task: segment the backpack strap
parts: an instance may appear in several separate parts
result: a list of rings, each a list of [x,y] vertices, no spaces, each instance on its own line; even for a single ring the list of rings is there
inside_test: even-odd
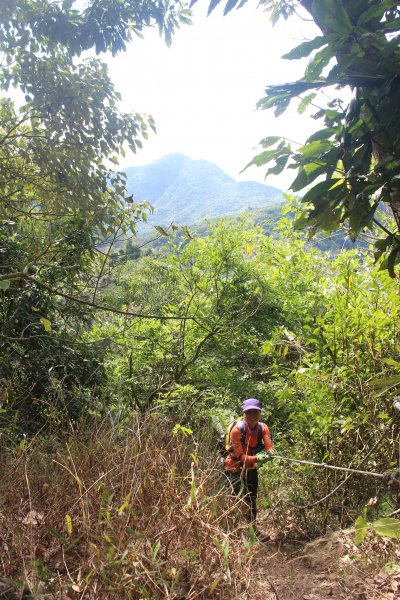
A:
[[[238,426],[241,432],[241,441],[243,449],[245,449],[245,442],[247,430],[246,426],[243,420],[238,420],[233,423],[229,430],[229,439],[232,428],[236,425]],[[258,421],[257,426],[257,444],[256,449],[260,448],[264,445],[263,438],[263,430],[262,423]],[[229,441],[230,444],[230,438]]]
[[[231,432],[234,426],[240,422],[236,419],[235,419],[229,423],[226,430],[225,441],[225,450],[229,453],[231,449],[231,442],[230,438]]]
[[[245,424],[243,420],[241,420],[236,422],[236,423],[239,427],[242,435],[242,445],[244,446],[245,439],[247,431],[247,429]],[[260,445],[263,441],[263,430],[262,423],[258,421],[257,426],[258,426],[257,431],[257,445]]]

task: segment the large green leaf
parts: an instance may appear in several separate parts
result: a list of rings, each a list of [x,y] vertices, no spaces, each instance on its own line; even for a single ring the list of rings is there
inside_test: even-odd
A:
[[[380,360],[382,362],[389,365],[397,368],[400,369],[400,362],[391,358],[384,358]]]
[[[400,375],[393,375],[395,376],[391,376],[382,378],[375,378],[370,381],[370,386],[374,388],[379,389],[387,387],[398,384],[399,383],[400,385]]]
[[[269,175],[277,175],[281,173],[285,168],[287,164],[290,157],[290,154],[282,154],[282,155],[275,159],[276,163],[274,167],[269,168],[266,174],[266,178]]]
[[[267,148],[273,145],[282,139],[280,136],[270,136],[265,138],[264,138],[260,141],[260,145],[265,148]]]
[[[312,13],[316,18],[318,23],[325,26],[330,30],[336,33],[347,34],[351,32],[353,28],[350,18],[345,9],[341,0],[314,0],[312,3]]]
[[[301,147],[297,150],[301,155],[302,153],[302,157],[307,159],[314,158],[318,159],[320,155],[330,150],[333,146],[333,142],[326,139],[316,140]]]
[[[267,150],[255,156],[246,166],[243,170],[247,169],[248,167],[252,165],[261,166],[266,164],[272,160],[274,160],[276,156],[276,150]]]
[[[322,46],[327,44],[326,36],[318,36],[312,40],[304,42],[298,46],[294,48],[286,54],[281,57],[290,60],[302,58],[307,56],[314,50]]]
[[[325,170],[325,165],[320,165],[317,163],[308,163],[299,171],[297,176],[290,186],[290,189],[295,192],[300,190],[309,185],[319,176],[323,174]]]
[[[331,178],[323,181],[317,184],[307,192],[307,194],[303,197],[302,202],[305,204],[312,202],[319,199],[331,189],[339,185],[343,185],[343,178]]]
[[[0,290],[2,290],[4,291],[8,289],[9,288],[11,284],[11,280],[3,280],[1,281],[0,282]]]
[[[313,81],[320,76],[323,70],[329,63],[334,56],[334,52],[331,46],[327,46],[318,52],[309,63],[305,71],[305,79],[309,81]]]
[[[357,518],[355,522],[355,531],[354,544],[359,545],[363,542],[367,534],[368,530],[367,518],[366,517],[367,513],[367,509],[365,508],[362,515]]]
[[[310,105],[316,96],[316,93],[311,93],[302,98],[300,102],[297,110],[298,114],[303,114],[308,106]]]
[[[385,12],[392,4],[392,0],[381,0],[380,2],[371,6],[364,11],[360,16],[356,24],[360,27],[364,26],[374,19],[378,19],[378,23],[383,16]]]
[[[394,539],[400,539],[400,520],[393,518],[386,517],[377,520],[372,523],[372,527],[377,534],[383,537],[388,537]]]

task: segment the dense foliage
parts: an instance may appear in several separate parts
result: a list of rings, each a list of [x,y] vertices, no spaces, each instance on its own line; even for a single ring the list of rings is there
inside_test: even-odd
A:
[[[134,231],[137,221],[146,216],[146,204],[133,203],[127,194],[125,176],[110,167],[128,147],[134,151],[141,146],[149,127],[155,128],[151,118],[120,112],[118,94],[109,78],[106,65],[89,53],[81,58],[82,51],[94,50],[97,54],[109,50],[115,54],[146,27],[158,26],[168,43],[176,27],[188,20],[187,9],[180,3],[116,2],[109,0],[97,0],[79,8],[73,2],[5,0],[0,6],[0,91],[0,198],[0,249],[0,377],[3,400],[17,430],[33,431],[51,419],[62,422],[74,417],[96,397],[103,370],[101,346],[93,347],[77,341],[78,333],[90,323],[90,304],[95,304],[99,281],[115,242],[124,232]]]
[[[303,75],[297,81],[266,87],[266,96],[257,103],[260,109],[273,108],[276,116],[283,114],[293,100],[298,102],[298,111],[301,115],[308,108],[312,107],[316,121],[323,121],[323,126],[315,131],[302,147],[294,148],[290,141],[278,136],[266,137],[259,142],[263,150],[249,163],[261,166],[274,162],[265,174],[278,174],[288,167],[297,170],[297,175],[291,185],[293,192],[304,191],[299,206],[299,215],[294,226],[299,229],[307,228],[312,235],[319,228],[331,231],[342,225],[346,226],[354,240],[364,230],[376,224],[381,227],[381,237],[375,244],[376,259],[382,259],[382,266],[394,277],[400,259],[400,129],[398,117],[400,52],[399,47],[399,30],[400,16],[398,3],[391,0],[265,0],[261,3],[271,14],[272,21],[297,15],[313,20],[322,33],[298,45],[283,57],[290,60],[311,56]],[[225,5],[225,13],[242,4],[236,0],[230,1]],[[389,226],[384,223],[380,211],[389,212],[392,218]],[[214,1],[210,5],[210,11],[219,3]],[[338,89],[349,92],[344,96]]]
[[[263,417],[270,425],[277,454],[359,468],[380,473],[397,469],[398,421],[392,403],[400,385],[399,279],[392,278],[398,260],[398,235],[386,228],[386,238],[377,242],[378,253],[387,252],[387,260],[379,271],[368,248],[333,253],[307,246],[301,233],[295,232],[289,216],[282,219],[271,234],[271,222],[254,225],[249,217],[215,222],[197,238],[185,227],[157,231],[167,242],[162,248],[145,249],[132,235],[147,209],[128,195],[124,175],[105,166],[116,160],[126,144],[135,150],[153,121],[119,112],[117,96],[103,64],[95,58],[80,59],[81,51],[117,51],[146,25],[158,24],[168,40],[178,23],[188,20],[185,5],[97,0],[81,13],[69,2],[7,2],[0,8],[1,87],[4,92],[13,85],[24,98],[15,104],[9,97],[0,99],[0,463],[7,475],[0,490],[5,519],[1,542],[10,558],[2,562],[8,576],[17,577],[29,537],[29,574],[38,595],[43,584],[53,586],[58,565],[52,555],[62,556],[68,574],[73,569],[79,592],[57,576],[60,590],[80,593],[92,586],[93,594],[115,594],[115,597],[163,597],[167,593],[195,593],[206,598],[216,589],[233,595],[246,586],[240,569],[249,567],[253,540],[238,536],[232,505],[222,489],[216,462],[216,440],[231,416],[237,416],[244,396],[257,396],[265,403]],[[357,83],[356,112],[344,112],[339,101],[321,112],[327,125],[296,153],[283,141],[264,139],[265,152],[254,161],[263,165],[275,156],[276,166],[269,171],[278,173],[290,159],[298,170],[293,189],[298,192],[322,176],[302,200],[307,215],[296,219],[295,230],[306,223],[332,229],[341,221],[349,225],[353,237],[377,219],[375,211],[379,202],[389,204],[396,219],[394,185],[398,173],[396,123],[392,122],[397,77],[392,77],[397,39],[387,35],[398,19],[391,2],[336,3],[340,10],[317,11],[317,5],[330,9],[330,1],[299,3],[314,12],[324,35],[294,51],[290,57],[323,48],[314,55],[301,89],[345,80],[372,61],[370,51],[387,53],[388,70]],[[379,517],[396,511],[396,489],[385,488],[384,479],[343,478],[344,474],[276,461],[261,471],[260,508],[274,508],[275,525],[291,535],[315,535],[330,526],[349,526],[370,497]],[[284,110],[299,84],[276,90],[262,104]],[[293,11],[295,4],[267,2],[276,15]],[[321,71],[335,55],[337,63],[323,81]],[[32,508],[41,501],[46,518]],[[84,579],[75,565],[85,565]],[[235,523],[234,533],[221,529]],[[185,536],[189,522],[194,537]],[[293,213],[293,198],[285,213]],[[377,139],[383,140],[378,158]],[[340,62],[345,51],[349,63]],[[18,485],[8,483],[18,475]]]
[[[282,241],[265,236],[262,229],[245,220],[216,224],[206,237],[175,244],[171,240],[168,253],[128,262],[111,272],[103,293],[104,301],[122,310],[145,311],[160,314],[160,320],[107,314],[99,320],[85,339],[109,344],[105,364],[107,383],[103,389],[107,399],[99,410],[120,419],[133,408],[141,412],[154,411],[166,413],[185,426],[198,430],[212,426],[217,430],[232,416],[239,414],[241,398],[253,395],[261,397],[266,405],[265,416],[271,425],[278,453],[348,466],[366,461],[363,468],[384,471],[395,468],[397,427],[391,402],[400,384],[398,344],[398,283],[374,266],[367,252],[347,251],[328,261],[325,253],[305,247],[305,241],[292,235],[290,221],[283,219],[280,224]],[[299,470],[294,480],[281,464],[272,468],[264,502],[268,505],[277,493],[293,503],[305,503],[332,491],[341,478],[336,475],[305,471],[306,487]],[[316,529],[336,515],[342,524],[349,523],[361,501],[372,494],[387,496],[374,480],[364,482],[354,479],[347,484],[342,493],[330,500],[329,518],[325,503],[317,509]],[[283,494],[282,481],[285,471],[289,478]]]

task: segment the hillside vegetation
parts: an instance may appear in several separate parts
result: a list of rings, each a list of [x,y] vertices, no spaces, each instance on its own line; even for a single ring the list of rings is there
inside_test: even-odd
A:
[[[0,198],[0,595],[8,600],[117,600],[278,599],[320,600],[357,598],[395,600],[399,591],[399,463],[400,312],[398,178],[398,37],[399,10],[394,2],[321,1],[292,3],[267,0],[275,19],[293,12],[298,4],[312,13],[324,34],[294,50],[290,58],[312,54],[305,79],[274,92],[262,102],[282,113],[300,88],[324,87],[333,82],[358,88],[349,110],[336,100],[317,110],[326,126],[297,151],[276,137],[263,139],[264,152],[252,162],[261,165],[275,159],[271,172],[279,173],[290,160],[299,172],[291,189],[298,191],[321,178],[302,198],[291,200],[274,236],[245,217],[213,221],[197,237],[185,227],[170,227],[166,247],[143,256],[132,239],[149,208],[129,193],[123,173],[108,167],[118,163],[127,146],[136,152],[154,124],[151,118],[121,112],[118,95],[101,60],[87,55],[120,52],[147,27],[157,27],[168,44],[176,28],[191,20],[185,3],[100,0],[86,4],[48,0],[11,0],[1,5]],[[271,539],[262,546],[246,519],[243,498],[232,495],[221,472],[217,441],[248,396],[259,398],[274,441],[275,457],[260,468],[259,521]],[[186,224],[213,193],[202,174],[205,166],[230,209],[235,196],[232,182],[212,166],[175,156],[163,176],[150,179],[155,192],[166,192],[183,172],[202,193],[191,208],[188,195],[178,217]],[[299,230],[308,226],[311,236],[321,227],[331,233],[341,224],[354,240],[363,232],[374,245],[327,253],[308,244]],[[314,101],[310,94],[301,100],[300,112]],[[321,73],[337,59],[328,82]],[[122,254],[114,249],[130,237]],[[246,187],[238,183],[242,204]],[[10,86],[19,102],[7,97]],[[250,186],[253,202],[259,186]]]
[[[231,416],[240,414],[241,399],[251,395],[264,399],[264,418],[270,425],[277,454],[380,472],[396,470],[398,425],[391,398],[399,379],[398,283],[372,265],[368,256],[358,256],[356,251],[344,252],[330,263],[322,253],[304,249],[304,242],[286,231],[285,243],[265,236],[262,229],[241,223],[216,223],[207,237],[190,240],[183,246],[170,243],[168,254],[128,261],[104,272],[98,302],[120,312],[88,312],[72,340],[68,323],[54,311],[46,311],[52,329],[46,335],[41,314],[31,310],[18,315],[30,324],[31,334],[22,339],[6,341],[11,362],[2,366],[7,399],[2,404],[3,455],[1,540],[8,557],[3,563],[4,575],[17,586],[28,586],[35,598],[64,589],[70,597],[145,598],[208,598],[211,590],[219,597],[247,595],[246,576],[256,547],[233,499],[223,491],[215,442]],[[274,514],[274,530],[284,539],[309,539],[330,529],[351,527],[371,497],[376,497],[368,519],[389,514],[397,508],[396,489],[389,490],[382,480],[353,476],[340,488],[344,474],[275,461],[261,473],[260,514]],[[74,380],[68,389],[67,364],[59,356],[74,360]],[[15,282],[3,294],[3,306],[11,305]],[[31,306],[37,307],[40,296],[33,296]],[[391,550],[383,560],[396,560]],[[30,442],[25,434],[36,435]]]

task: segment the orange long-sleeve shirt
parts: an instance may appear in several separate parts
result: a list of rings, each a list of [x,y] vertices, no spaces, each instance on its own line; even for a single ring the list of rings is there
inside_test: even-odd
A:
[[[230,438],[233,449],[233,453],[229,454],[224,463],[225,470],[239,473],[243,464],[245,469],[252,469],[256,468],[256,464],[257,458],[254,452],[258,445],[258,423],[252,431],[247,425],[246,433],[243,446],[242,441],[242,433],[238,424],[231,429]],[[262,438],[266,452],[273,451],[272,443],[269,428],[265,423],[259,423],[262,427]]]

